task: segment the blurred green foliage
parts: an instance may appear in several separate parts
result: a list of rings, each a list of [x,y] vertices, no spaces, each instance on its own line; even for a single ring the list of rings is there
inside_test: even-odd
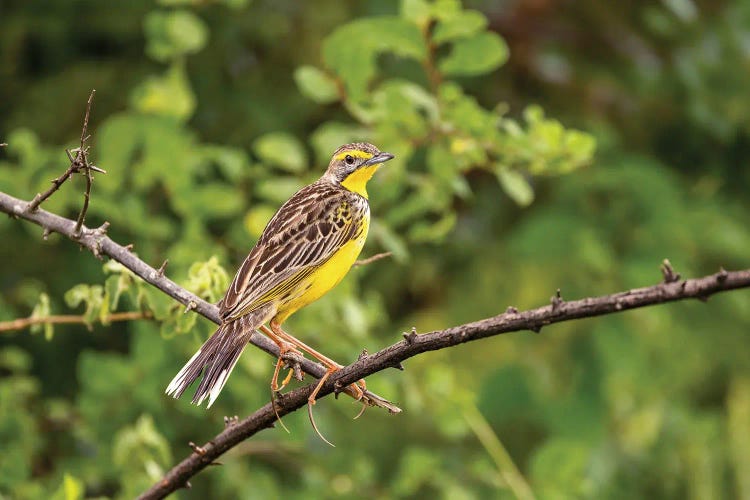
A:
[[[750,101],[746,95],[750,9],[745,2],[679,0],[604,4],[586,0],[559,9],[560,2],[423,0],[344,2],[141,0],[112,4],[56,0],[0,5],[0,143],[0,190],[29,200],[66,167],[64,147],[75,147],[88,91],[97,88],[91,123],[94,162],[109,173],[96,176],[87,224],[111,223],[110,234],[156,267],[168,257],[167,275],[211,302],[220,300],[231,274],[280,203],[320,175],[333,149],[350,140],[369,140],[398,157],[370,183],[374,220],[365,254],[391,250],[395,257],[355,269],[329,296],[292,317],[289,330],[343,363],[392,343],[413,326],[422,332],[500,313],[510,304],[520,308],[542,305],[558,286],[569,299],[655,283],[662,258],[669,257],[683,277],[747,266],[750,243]],[[382,372],[368,380],[368,386],[405,407],[398,418],[372,411],[352,423],[357,407],[328,398],[316,406],[320,427],[339,446],[331,450],[314,435],[302,412],[284,418],[291,432],[265,431],[227,454],[224,466],[202,472],[185,498],[352,497],[513,497],[525,481],[539,498],[749,498],[750,490],[750,371],[748,291],[713,297],[709,304],[685,303],[547,327],[541,335],[513,334],[411,359],[403,373]],[[224,415],[244,415],[268,401],[273,359],[249,348],[215,406],[209,412],[163,396],[164,386],[214,327],[137,279],[118,263],[101,263],[55,235],[42,242],[39,227],[0,217],[0,320],[79,313],[85,325],[44,325],[0,336],[0,498],[134,497],[189,451],[187,441],[204,442],[222,428]],[[44,204],[45,208],[74,218],[82,201],[82,179],[75,178]],[[112,311],[150,311],[155,320],[107,324]]]

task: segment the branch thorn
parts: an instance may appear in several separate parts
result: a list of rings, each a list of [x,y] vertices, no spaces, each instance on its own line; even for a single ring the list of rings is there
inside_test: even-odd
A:
[[[551,303],[553,312],[554,311],[558,309],[560,305],[564,303],[564,301],[561,296],[561,290],[558,288],[555,295],[551,297]]]
[[[722,283],[726,281],[728,276],[728,272],[722,267],[720,267],[720,269],[716,277],[717,281],[717,282]]]
[[[169,262],[169,259],[165,259],[157,271],[157,276],[159,277],[163,277],[164,275],[165,270]]]
[[[508,306],[505,312],[505,314],[510,315],[514,315],[519,313],[518,309],[516,307],[512,306]]]
[[[413,326],[410,332],[408,333],[405,332],[402,334],[407,344],[413,344],[416,339],[418,335],[417,332],[416,327]]]
[[[193,451],[199,455],[204,455],[206,452],[205,448],[202,447],[195,444],[194,442],[190,441],[188,445]]]
[[[680,274],[675,272],[669,260],[670,259],[664,259],[661,266],[661,270],[664,278],[663,282],[668,284],[673,283],[680,280]]]

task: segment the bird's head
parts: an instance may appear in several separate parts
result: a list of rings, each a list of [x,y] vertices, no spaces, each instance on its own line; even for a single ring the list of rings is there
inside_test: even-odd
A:
[[[367,198],[366,184],[383,163],[395,157],[391,154],[379,151],[374,145],[367,143],[351,143],[340,147],[334,153],[327,169],[325,176],[349,190]]]

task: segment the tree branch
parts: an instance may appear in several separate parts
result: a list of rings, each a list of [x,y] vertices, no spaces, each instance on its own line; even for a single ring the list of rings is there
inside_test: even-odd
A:
[[[21,330],[34,325],[41,324],[88,324],[84,315],[52,315],[44,317],[33,317],[21,318],[8,321],[0,322],[0,332],[8,332]],[[143,319],[152,319],[153,315],[147,311],[127,311],[125,312],[116,312],[108,315],[105,320],[108,323],[122,321],[129,321]]]
[[[647,306],[693,298],[704,301],[713,293],[750,287],[750,269],[728,272],[723,269],[718,273],[700,278],[667,282],[614,294],[566,302],[557,294],[552,297],[550,305],[520,312],[511,307],[503,314],[474,322],[424,334],[406,333],[403,340],[374,354],[363,356],[356,362],[335,373],[318,393],[318,399],[358,380],[390,367],[400,367],[404,360],[425,352],[442,349],[500,334],[524,330],[539,332],[543,326],[576,319],[604,315]],[[231,425],[170,470],[163,479],[141,495],[140,499],[161,499],[187,484],[190,478],[209,465],[226,451],[265,428],[272,427],[277,417],[273,405],[269,403],[244,419]],[[280,417],[306,405],[308,396],[317,384],[312,384],[285,394],[275,405]]]

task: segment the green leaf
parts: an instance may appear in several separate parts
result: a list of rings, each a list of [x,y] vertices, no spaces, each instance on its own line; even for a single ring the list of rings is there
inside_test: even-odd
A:
[[[234,188],[225,184],[215,183],[208,183],[194,189],[191,195],[192,202],[197,208],[196,213],[206,218],[219,217],[225,217],[238,214],[244,205],[244,201],[242,197],[241,192]]]
[[[428,25],[432,16],[432,11],[431,4],[426,0],[402,0],[401,5],[400,12],[403,17],[412,21],[422,29],[426,28]]]
[[[168,442],[158,431],[151,415],[142,415],[134,425],[122,429],[114,437],[112,456],[115,465],[126,474],[131,474],[135,473],[144,474],[152,481],[159,479],[163,474],[166,466],[171,463],[171,454]]]
[[[289,177],[272,177],[262,181],[257,184],[256,189],[258,196],[264,200],[278,204],[282,203],[289,199],[293,194],[305,185],[300,179]]]
[[[385,16],[356,20],[341,26],[324,40],[322,49],[324,63],[344,81],[348,98],[355,102],[360,101],[365,96],[368,84],[376,72],[376,57],[383,53],[390,53],[397,56],[422,61],[427,57],[427,48],[419,28],[408,20],[398,17]]]
[[[177,10],[169,12],[153,11],[147,15],[144,22],[144,27],[147,41],[146,50],[147,54],[158,61],[165,62],[183,55],[198,52],[206,45],[208,37],[208,31],[204,22],[194,14],[185,10]]]
[[[244,225],[248,232],[254,237],[259,238],[267,224],[275,213],[276,209],[269,205],[260,204],[251,208],[244,218]]]
[[[448,76],[474,76],[483,74],[493,71],[506,62],[509,52],[506,44],[498,34],[491,32],[484,32],[468,38],[458,40],[453,44],[450,54],[439,62],[439,69]]]
[[[135,109],[146,114],[155,114],[172,117],[185,122],[194,112],[196,105],[195,96],[190,86],[183,63],[173,63],[168,69],[164,76],[157,77],[153,76],[147,79],[132,92],[130,102]]]
[[[297,138],[285,132],[273,132],[264,135],[255,140],[253,144],[253,150],[261,160],[290,172],[297,173],[304,171],[308,165],[307,155],[304,148]]]
[[[84,498],[85,486],[82,481],[65,472],[62,483],[55,493],[52,495],[51,500],[80,500]]]
[[[531,204],[534,199],[534,193],[533,189],[524,175],[517,171],[508,169],[507,167],[501,166],[496,169],[497,178],[503,189],[510,198],[520,206],[525,207]]]
[[[201,154],[205,160],[216,164],[219,169],[230,181],[237,182],[248,174],[250,164],[247,153],[243,149],[216,145],[206,145],[199,148]]]
[[[487,19],[481,12],[470,10],[460,12],[437,23],[432,38],[435,43],[440,44],[460,38],[465,38],[476,34],[483,30],[487,25]]]
[[[436,221],[432,222],[420,221],[415,223],[411,228],[409,232],[409,236],[410,240],[416,243],[427,242],[434,242],[443,240],[454,227],[457,220],[457,216],[455,212],[447,212]]]
[[[101,322],[108,316],[109,312],[108,304],[104,299],[104,289],[102,285],[93,285],[89,287],[90,294],[87,300],[87,308],[84,314],[84,322],[90,327],[98,318]]]
[[[534,453],[531,463],[531,476],[534,484],[540,488],[540,497],[545,498],[569,498],[571,494],[575,498],[590,497],[592,492],[588,490],[592,485],[587,476],[587,472],[591,459],[591,451],[585,442],[556,437],[548,441]]]
[[[50,315],[50,303],[49,296],[45,293],[40,293],[39,300],[32,310],[31,318],[38,319],[48,318]],[[46,322],[41,324],[35,324],[31,326],[31,333],[37,333],[42,330],[44,331],[45,340],[51,340],[54,333],[54,324]]]
[[[294,74],[295,81],[302,94],[314,101],[321,104],[326,104],[336,101],[339,97],[336,81],[323,71],[313,66],[306,65],[297,68]]]
[[[202,262],[196,262],[190,266],[188,273],[188,278],[185,284],[186,288],[205,300],[214,303],[222,298],[229,284],[229,277],[225,269],[220,265],[217,256],[212,256],[209,260]]]

